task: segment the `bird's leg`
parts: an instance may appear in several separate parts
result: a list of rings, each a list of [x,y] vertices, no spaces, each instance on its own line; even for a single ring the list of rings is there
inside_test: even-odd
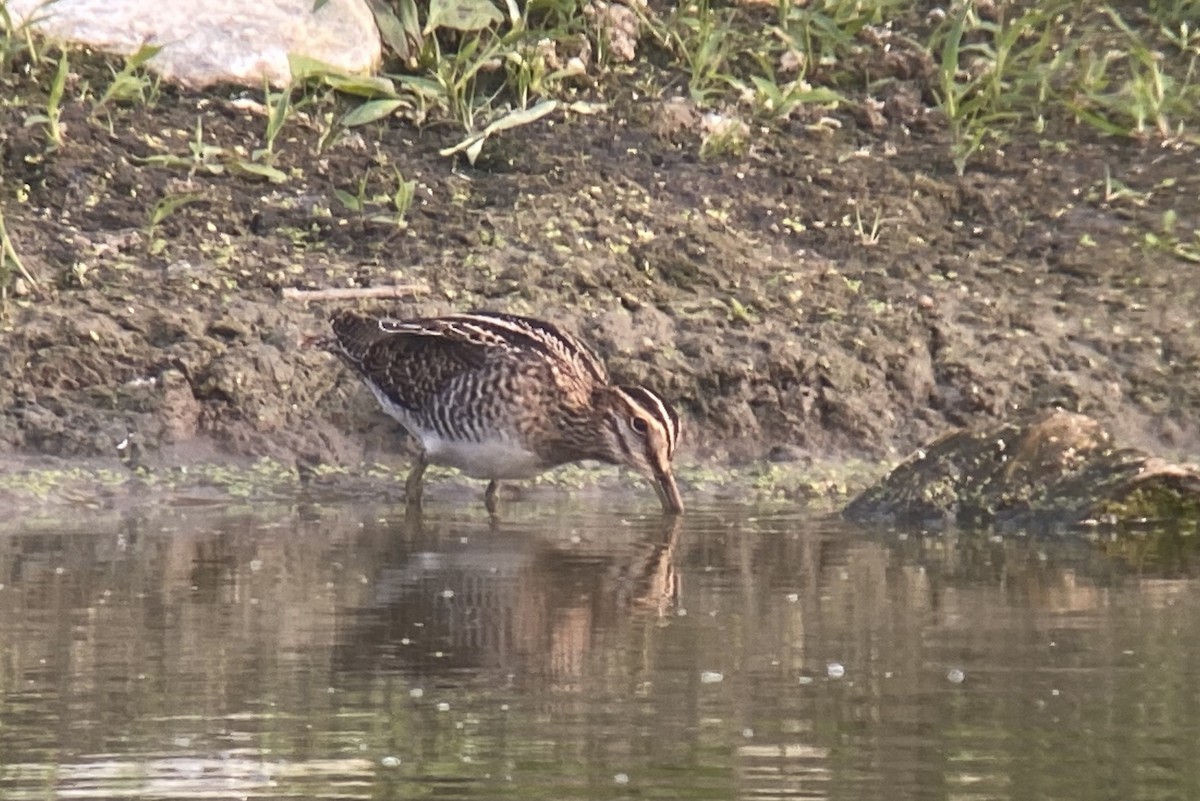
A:
[[[485,492],[485,507],[489,513],[494,517],[497,513],[497,497],[499,484],[498,480],[491,480],[489,483]]]
[[[407,478],[405,484],[405,495],[406,505],[412,507],[420,507],[421,501],[423,475],[428,465],[426,454],[422,451]]]

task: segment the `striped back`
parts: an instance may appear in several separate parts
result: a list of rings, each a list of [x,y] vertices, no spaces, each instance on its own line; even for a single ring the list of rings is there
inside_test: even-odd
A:
[[[591,349],[578,339],[549,322],[523,316],[487,311],[472,312],[406,321],[384,319],[379,322],[384,332],[421,336],[438,337],[464,344],[473,344],[490,348],[517,349],[539,353],[550,361],[569,364],[599,385],[606,385],[609,380],[607,369]]]

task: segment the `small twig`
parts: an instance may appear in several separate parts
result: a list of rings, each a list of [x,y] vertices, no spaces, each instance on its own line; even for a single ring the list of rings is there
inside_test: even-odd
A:
[[[289,287],[282,288],[282,297],[286,300],[315,301],[326,300],[348,300],[368,298],[399,298],[429,292],[429,287],[419,284],[404,284],[400,285],[354,288],[330,288],[309,290]]]

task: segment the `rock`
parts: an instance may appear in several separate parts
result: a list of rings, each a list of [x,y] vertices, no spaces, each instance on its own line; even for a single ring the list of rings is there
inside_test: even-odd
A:
[[[264,76],[275,86],[287,86],[292,78],[288,62],[289,53],[308,56],[349,72],[370,72],[380,63],[381,44],[371,11],[362,0],[331,0],[314,12],[312,0],[268,0],[256,3],[216,0],[199,3],[155,2],[151,0],[58,0],[49,5],[43,0],[9,0],[6,8],[17,26],[30,19],[38,30],[51,37],[84,44],[129,56],[145,45],[161,45],[163,49],[147,64],[166,78],[194,88],[226,81],[261,88]]]
[[[1025,525],[1036,523],[1097,524],[1142,523],[1148,521],[1200,518],[1200,467],[1172,463],[1137,449],[1116,447],[1112,435],[1095,420],[1084,415],[1055,410],[996,425],[955,431],[919,450],[882,480],[853,500],[842,513],[849,519],[918,522],[937,520]]]

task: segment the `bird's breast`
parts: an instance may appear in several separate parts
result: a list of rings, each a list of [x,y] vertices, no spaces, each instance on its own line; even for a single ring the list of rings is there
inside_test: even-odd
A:
[[[528,408],[514,410],[494,402],[499,392],[494,390],[487,399],[464,405],[450,402],[451,398],[439,398],[421,408],[412,408],[400,403],[374,381],[366,381],[382,408],[402,425],[419,441],[429,463],[457,468],[469,476],[482,479],[526,479],[562,462],[577,458],[576,453],[546,453],[546,432],[547,413],[539,406],[537,415],[520,414]],[[541,455],[531,447],[540,442]]]

